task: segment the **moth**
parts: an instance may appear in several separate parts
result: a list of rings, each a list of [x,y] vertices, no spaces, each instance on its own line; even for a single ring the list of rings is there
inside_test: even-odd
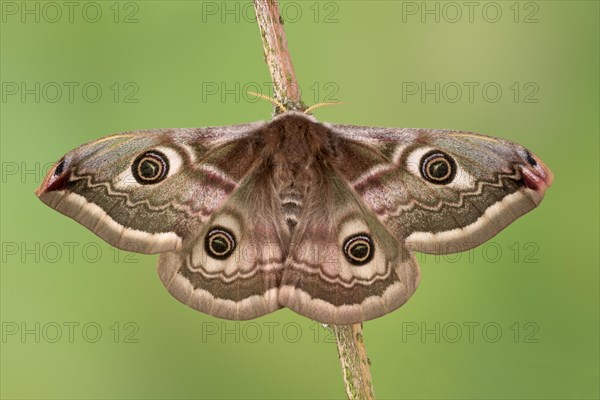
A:
[[[401,129],[321,123],[307,113],[287,110],[267,122],[189,129],[163,129],[122,133],[85,144],[62,157],[49,172],[35,193],[45,204],[74,219],[117,248],[140,253],[159,253],[158,275],[172,296],[192,308],[217,317],[238,320],[255,318],[285,307],[321,323],[354,324],[384,315],[403,305],[418,287],[420,273],[413,251],[444,255],[476,247],[539,204],[552,181],[552,173],[539,158],[520,145],[504,140],[462,131],[423,129]]]

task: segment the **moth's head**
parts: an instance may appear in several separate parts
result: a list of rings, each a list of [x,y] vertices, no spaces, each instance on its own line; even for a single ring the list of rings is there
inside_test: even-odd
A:
[[[316,123],[317,121],[313,115],[298,111],[287,111],[274,116],[270,123],[273,123],[279,121],[296,121],[302,123]]]

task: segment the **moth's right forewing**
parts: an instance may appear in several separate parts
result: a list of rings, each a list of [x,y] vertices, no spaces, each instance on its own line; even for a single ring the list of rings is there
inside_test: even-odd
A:
[[[430,253],[451,253],[472,248],[491,238],[517,218],[536,207],[541,201],[547,188],[552,183],[552,174],[542,161],[518,144],[469,132],[416,129],[400,129],[329,125],[337,142],[339,158],[336,169],[340,175],[347,179],[353,189],[394,235],[410,249]],[[435,173],[446,172],[448,176],[430,177],[426,168],[434,168]]]

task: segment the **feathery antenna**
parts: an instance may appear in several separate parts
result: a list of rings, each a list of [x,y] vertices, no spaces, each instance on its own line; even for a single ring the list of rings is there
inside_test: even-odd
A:
[[[283,104],[276,99],[262,94],[250,91],[247,92],[247,93],[268,101],[274,105],[278,106],[282,111],[282,112],[286,112],[287,110]]]
[[[319,102],[321,103],[317,103],[311,106],[304,111],[305,114],[309,114],[312,111],[318,108],[325,106],[337,105],[344,104],[348,104],[344,102]]]

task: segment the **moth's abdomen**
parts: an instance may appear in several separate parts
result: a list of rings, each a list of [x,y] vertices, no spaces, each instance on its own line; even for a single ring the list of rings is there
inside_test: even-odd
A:
[[[263,157],[266,167],[272,175],[272,181],[279,197],[281,208],[289,234],[293,233],[302,213],[304,200],[308,192],[319,186],[323,179],[322,170],[322,160],[331,158],[330,138],[327,129],[304,115],[297,115],[292,113],[273,121],[263,132],[264,144]]]
[[[292,233],[298,221],[302,207],[303,197],[303,193],[296,187],[292,185],[280,192],[280,197],[281,205],[283,210],[285,221],[288,227],[290,233]]]

